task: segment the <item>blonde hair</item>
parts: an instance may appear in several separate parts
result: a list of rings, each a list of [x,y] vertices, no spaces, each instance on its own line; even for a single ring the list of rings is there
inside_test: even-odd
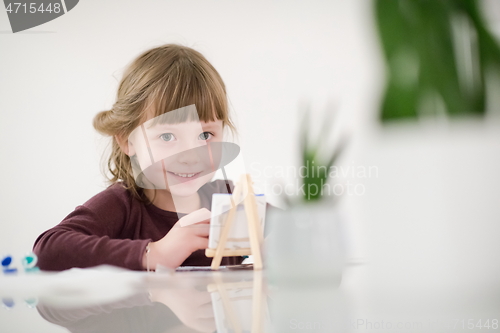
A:
[[[112,136],[112,147],[107,166],[112,176],[108,178],[111,183],[122,181],[124,186],[139,200],[148,201],[142,193],[134,180],[130,157],[121,150],[115,135],[127,138],[130,133],[146,119],[146,112],[151,109],[154,113],[153,117],[190,105],[195,104],[200,121],[222,120],[223,126],[227,126],[234,134],[235,128],[229,116],[227,99],[225,86],[221,77],[215,69],[202,54],[188,47],[174,44],[167,44],[144,52],[128,66],[119,85],[116,101],[111,110],[99,112],[94,118],[93,123],[94,128],[102,134]]]

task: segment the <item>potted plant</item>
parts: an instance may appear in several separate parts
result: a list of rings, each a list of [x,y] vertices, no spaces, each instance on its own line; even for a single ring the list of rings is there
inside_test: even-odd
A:
[[[331,169],[337,161],[347,144],[347,136],[342,136],[334,149],[328,146],[328,139],[332,126],[332,113],[327,113],[323,121],[319,134],[315,140],[311,139],[310,112],[305,112],[301,122],[302,128],[300,137],[301,163],[299,173],[302,192],[296,196],[284,197],[287,206],[285,210],[275,209],[270,211],[267,217],[266,227],[269,234],[266,240],[265,253],[265,265],[271,282],[298,284],[305,282],[325,283],[331,285],[337,285],[340,281],[344,258],[343,243],[340,216],[336,205],[339,198],[331,191],[324,189],[331,184],[329,177]]]

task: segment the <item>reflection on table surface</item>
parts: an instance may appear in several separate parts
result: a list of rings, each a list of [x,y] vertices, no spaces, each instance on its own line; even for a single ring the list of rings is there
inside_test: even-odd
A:
[[[10,300],[16,305],[1,311],[2,332],[25,332],[23,322],[36,314],[40,325],[34,324],[37,332],[294,332],[354,332],[359,331],[382,332],[388,331],[403,332],[499,331],[500,290],[487,285],[474,288],[443,288],[423,290],[416,283],[405,286],[388,284],[372,287],[365,278],[370,270],[368,265],[355,265],[345,269],[341,280],[316,281],[282,284],[269,282],[265,271],[251,271],[148,273],[131,272],[106,268],[33,276],[2,277],[0,291],[3,303]],[[31,299],[33,308],[28,316],[23,303]]]

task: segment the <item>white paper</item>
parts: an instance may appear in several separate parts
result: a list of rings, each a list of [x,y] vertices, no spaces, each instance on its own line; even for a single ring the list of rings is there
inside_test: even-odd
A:
[[[222,228],[224,224],[231,206],[231,195],[227,194],[213,194],[212,203],[212,211],[210,225],[209,244],[209,248],[213,249],[217,248]],[[226,249],[234,250],[242,248],[250,248],[247,220],[243,202],[238,205],[234,220],[230,231],[226,245]],[[264,230],[266,207],[266,200],[264,194],[256,194],[255,196],[257,208],[257,213],[262,230]]]

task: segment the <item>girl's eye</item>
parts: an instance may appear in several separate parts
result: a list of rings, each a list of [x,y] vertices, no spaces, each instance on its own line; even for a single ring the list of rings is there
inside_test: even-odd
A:
[[[175,138],[173,134],[171,133],[164,133],[160,135],[160,138],[165,141],[171,141]]]
[[[204,140],[208,140],[211,136],[212,138],[213,134],[209,132],[204,132],[200,134],[199,139]]]

